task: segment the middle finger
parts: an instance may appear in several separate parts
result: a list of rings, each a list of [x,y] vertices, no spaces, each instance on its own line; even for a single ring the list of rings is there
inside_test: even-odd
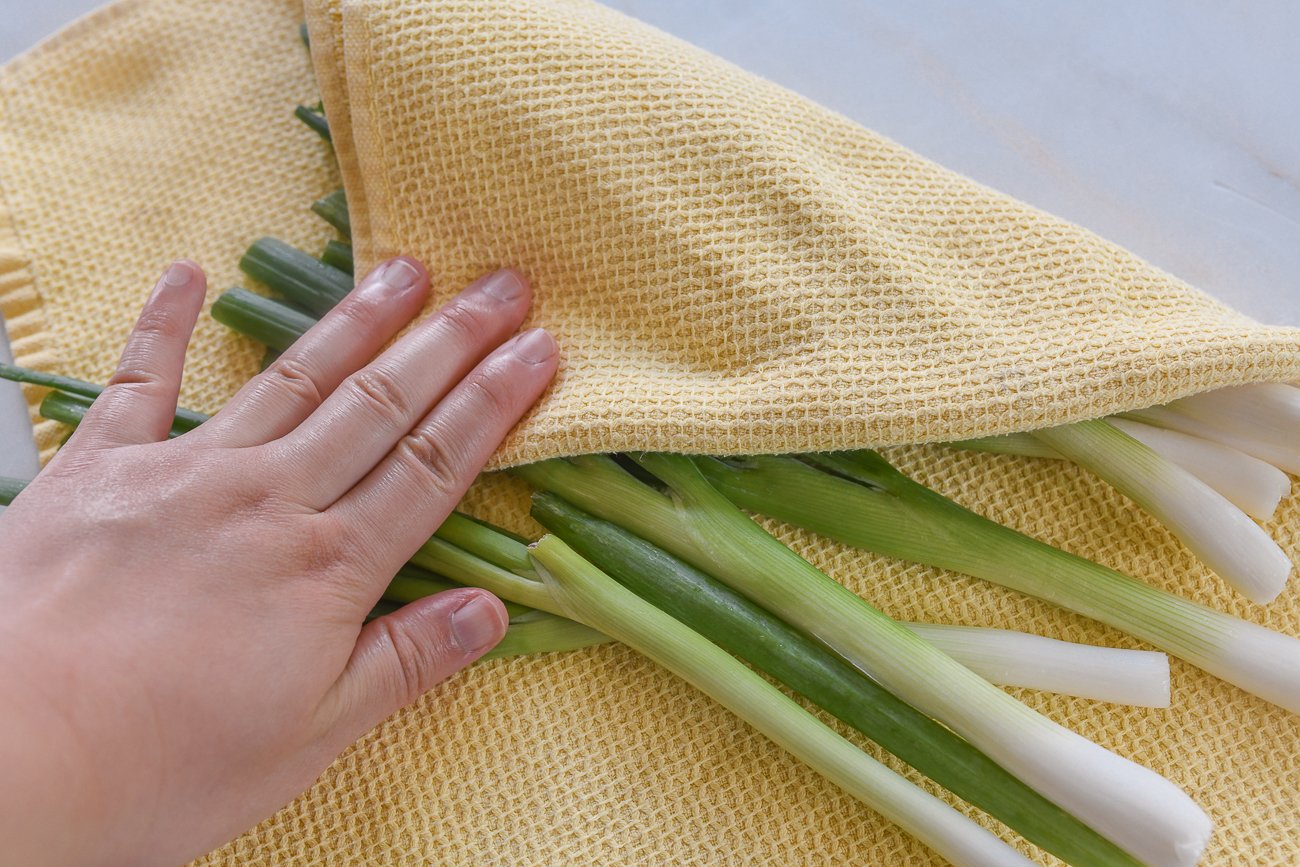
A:
[[[423,321],[367,366],[351,375],[296,429],[266,447],[274,450],[275,458],[294,467],[294,495],[311,508],[325,509],[362,479],[433,406],[491,352],[516,331],[524,319],[531,295],[527,282],[517,271],[506,269],[481,278],[427,320]]]

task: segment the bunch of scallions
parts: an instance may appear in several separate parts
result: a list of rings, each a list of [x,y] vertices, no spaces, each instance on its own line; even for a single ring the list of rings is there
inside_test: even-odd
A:
[[[1011,631],[896,623],[764,531],[745,511],[774,517],[866,550],[993,581],[1099,620],[1294,712],[1300,712],[1300,641],[1155,588],[985,519],[904,476],[874,451],[737,458],[656,454],[598,455],[545,461],[511,470],[535,488],[532,515],[549,533],[533,543],[463,513],[453,513],[391,581],[373,615],[455,585],[483,587],[507,600],[512,622],[496,656],[570,649],[618,639],[704,691],[819,772],[956,864],[1019,864],[1024,856],[968,818],[886,768],[809,713],[754,669],[807,699],[1036,845],[1071,864],[1187,865],[1200,859],[1212,830],[1207,816],[1175,785],[1044,718],[992,683],[1052,689],[1106,701],[1168,706],[1169,670],[1164,653],[1081,646]],[[1170,526],[1207,564],[1259,602],[1275,597],[1291,565],[1253,519],[1267,517],[1290,488],[1285,471],[1300,472],[1300,454],[1285,443],[1300,431],[1300,391],[1283,386],[1248,386],[1187,399],[1155,410],[1027,434],[963,442],[960,447],[1073,460],[1100,476]],[[340,190],[312,205],[339,233],[318,257],[267,237],[252,244],[239,265],[273,296],[233,287],[211,307],[215,319],[268,347],[268,360],[288,347],[353,287],[347,204]],[[101,390],[94,383],[3,365],[0,376],[47,388],[40,414],[75,427]],[[207,416],[180,408],[171,434],[181,437]],[[300,106],[297,115],[327,139],[329,127],[320,111]],[[19,496],[23,482],[3,480],[0,501]]]

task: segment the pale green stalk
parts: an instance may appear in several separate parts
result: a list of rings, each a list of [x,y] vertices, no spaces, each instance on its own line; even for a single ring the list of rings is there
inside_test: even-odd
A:
[[[822,642],[909,703],[952,728],[1018,778],[1140,860],[1155,865],[1193,865],[1206,845],[1211,827],[1208,818],[1181,790],[1157,774],[1115,755],[1043,717],[984,680],[826,576],[760,528],[709,485],[689,457],[660,454],[639,456],[638,462],[671,488],[671,497],[656,492],[617,467],[610,459],[597,457],[544,462],[515,470],[532,484],[558,494],[591,514],[621,525],[711,575]]]
[[[566,614],[622,641],[697,687],[806,764],[934,849],[937,853],[957,865],[1026,865],[1032,863],[974,822],[891,771],[825,726],[791,699],[721,649],[606,576],[550,534],[530,548],[538,572],[564,608]]]
[[[1168,430],[1127,418],[1111,417],[1107,422],[1194,475],[1248,515],[1263,522],[1271,519],[1282,499],[1290,493],[1291,482],[1286,473],[1266,462],[1228,446],[1178,431]]]
[[[809,456],[804,460],[826,467],[825,472],[794,458],[770,456],[731,461],[701,459],[698,464],[711,481],[738,505],[875,553],[974,576],[1045,600],[1125,632],[1293,712],[1300,713],[1300,640],[1209,608],[1031,538],[971,512],[901,474],[877,454],[865,451]]]
[[[1262,604],[1272,601],[1282,590],[1293,568],[1290,560],[1270,536],[1238,508],[1193,475],[1104,420],[1092,420],[1034,432],[1035,436],[1063,455],[1097,475],[1161,522],[1212,570],[1253,601]]]

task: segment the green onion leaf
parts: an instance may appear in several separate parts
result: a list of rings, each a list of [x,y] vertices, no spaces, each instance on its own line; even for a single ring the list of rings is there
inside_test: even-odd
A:
[[[272,349],[282,352],[287,349],[317,321],[312,317],[273,299],[268,298],[238,287],[224,291],[211,306],[211,314],[213,318],[235,331],[260,342]]]
[[[319,216],[335,228],[345,237],[350,239],[351,235],[350,221],[345,194],[343,190],[339,189],[318,200],[312,204],[311,209]]]
[[[275,238],[263,237],[251,244],[240,261],[239,266],[244,273],[318,316],[323,316],[353,289],[353,281],[351,275],[323,263],[311,255]]]

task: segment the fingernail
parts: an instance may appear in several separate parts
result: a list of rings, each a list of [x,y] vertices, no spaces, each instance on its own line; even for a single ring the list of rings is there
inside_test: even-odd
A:
[[[552,336],[542,328],[535,328],[521,334],[514,340],[513,351],[518,357],[527,362],[537,364],[548,360],[558,352],[558,345]]]
[[[501,619],[499,605],[495,604],[491,598],[482,594],[476,594],[451,614],[450,624],[453,637],[460,650],[467,655],[483,652],[498,643],[505,626]]]
[[[501,302],[507,302],[515,299],[522,295],[526,288],[526,283],[523,277],[517,271],[507,268],[488,275],[476,281],[478,290]]]
[[[186,285],[194,279],[195,273],[194,268],[190,263],[183,261],[175,261],[168,267],[163,276],[163,284],[172,287],[178,287]]]
[[[150,294],[149,303],[159,298],[164,293],[169,293],[173,290],[179,290],[194,283],[198,274],[198,269],[193,263],[179,259],[168,266]]]
[[[421,275],[419,269],[409,261],[403,258],[396,258],[380,265],[366,278],[359,290],[366,295],[381,299],[402,294],[412,289],[419,283]]]

